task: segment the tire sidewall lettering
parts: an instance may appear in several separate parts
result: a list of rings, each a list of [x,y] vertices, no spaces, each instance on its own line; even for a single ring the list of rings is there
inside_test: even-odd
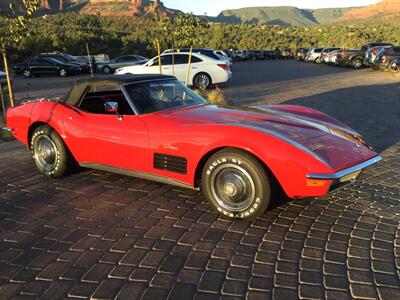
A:
[[[217,210],[221,215],[226,216],[232,219],[238,219],[249,218],[254,214],[258,212],[258,208],[260,208],[262,200],[258,194],[257,188],[256,190],[255,199],[249,208],[243,211],[237,212],[230,212],[225,209],[219,205],[217,201],[214,201],[215,207],[216,205]],[[243,161],[238,158],[222,157],[215,160],[208,164],[206,171],[207,178],[210,180],[211,175],[216,168],[224,164],[234,164],[239,166],[244,167]]]
[[[39,137],[43,135],[50,138],[56,146],[55,149],[57,153],[57,159],[56,164],[53,169],[54,170],[49,171],[41,170],[44,174],[52,176],[53,175],[58,171],[61,166],[61,154],[58,146],[56,141],[51,137],[51,133],[41,129],[42,130],[37,130],[33,135],[31,139],[30,147],[31,149],[31,154],[36,166],[39,168],[41,167],[36,163],[34,146],[37,139]]]

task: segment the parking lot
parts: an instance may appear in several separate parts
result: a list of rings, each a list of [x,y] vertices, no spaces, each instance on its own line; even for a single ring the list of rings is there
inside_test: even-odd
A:
[[[284,199],[275,199],[272,209],[251,223],[232,222],[221,219],[208,205],[200,193],[132,178],[95,171],[82,171],[59,180],[50,180],[37,174],[26,148],[15,142],[0,143],[0,298],[92,299],[192,299],[236,298],[263,299],[351,299],[400,299],[400,78],[389,73],[347,69],[287,61],[256,61],[239,63],[233,65],[234,79],[222,89],[230,104],[281,103],[309,106],[330,114],[359,131],[382,154],[383,162],[365,172],[357,184],[321,199],[301,199],[288,202]],[[17,98],[30,97],[63,95],[76,77],[61,78],[43,77],[28,80],[17,78],[15,84]]]

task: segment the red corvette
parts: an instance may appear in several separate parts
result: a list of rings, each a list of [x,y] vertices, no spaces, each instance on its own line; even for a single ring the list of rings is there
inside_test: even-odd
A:
[[[77,82],[63,100],[40,100],[9,109],[7,113],[7,130],[28,147],[39,172],[50,177],[61,177],[75,164],[88,168],[118,173],[194,189],[202,189],[207,200],[222,215],[231,219],[252,219],[263,213],[270,203],[273,183],[278,183],[287,196],[293,198],[322,196],[344,185],[353,183],[363,169],[382,159],[359,134],[342,123],[323,113],[309,108],[288,105],[241,107],[212,105],[172,77],[159,75],[123,75]]]

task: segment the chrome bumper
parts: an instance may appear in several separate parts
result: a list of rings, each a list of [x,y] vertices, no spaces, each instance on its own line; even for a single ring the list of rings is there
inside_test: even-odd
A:
[[[338,180],[346,176],[362,170],[382,160],[382,159],[379,155],[375,157],[362,163],[349,168],[338,172],[333,174],[311,174],[307,175],[307,178],[311,179],[328,180]]]
[[[3,130],[11,133],[13,130],[12,128],[6,127],[2,127],[4,128],[0,128]]]

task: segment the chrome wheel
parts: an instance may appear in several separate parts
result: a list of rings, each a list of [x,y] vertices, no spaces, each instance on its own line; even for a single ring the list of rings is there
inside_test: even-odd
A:
[[[59,74],[60,72],[60,76],[65,77],[67,76],[67,71],[64,69],[60,69]]]
[[[359,59],[357,59],[353,61],[353,66],[356,70],[357,69],[361,68],[362,64],[363,64],[361,60]]]
[[[23,76],[26,78],[30,78],[31,77],[31,73],[29,69],[28,71],[27,69],[23,71]]]
[[[58,152],[56,146],[52,140],[48,137],[44,135],[40,135],[35,141],[34,148],[34,154],[33,156],[38,165],[45,171],[52,171],[56,167],[58,158]]]
[[[211,83],[209,76],[206,74],[200,74],[196,76],[196,78],[195,83],[196,87],[203,89],[207,89]]]
[[[112,71],[110,67],[108,66],[104,66],[102,70],[104,74],[110,74]]]
[[[211,193],[220,206],[230,211],[237,212],[248,209],[253,203],[255,196],[255,185],[253,180],[249,173],[238,165],[232,164],[220,165],[213,173],[211,179]]]

